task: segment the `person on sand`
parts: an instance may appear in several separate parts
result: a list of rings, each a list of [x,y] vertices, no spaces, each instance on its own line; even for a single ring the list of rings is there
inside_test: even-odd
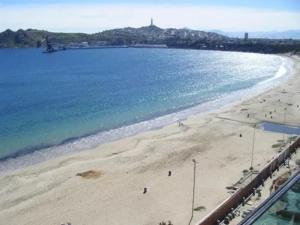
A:
[[[182,121],[178,120],[177,123],[178,123],[178,127],[182,127],[184,124],[183,125]]]
[[[145,186],[144,189],[143,194],[146,194],[147,192],[147,188]]]

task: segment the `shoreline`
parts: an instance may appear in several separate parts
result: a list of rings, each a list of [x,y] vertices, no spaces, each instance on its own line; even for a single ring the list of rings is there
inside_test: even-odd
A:
[[[187,224],[191,216],[191,209],[193,181],[193,158],[196,162],[195,199],[193,224],[206,216],[212,210],[231,195],[226,188],[239,180],[244,170],[249,169],[250,163],[253,132],[253,125],[263,121],[276,122],[281,122],[283,118],[283,108],[288,107],[285,124],[299,125],[300,84],[300,58],[293,57],[295,61],[292,73],[288,80],[273,88],[246,100],[242,99],[234,104],[227,105],[212,112],[207,112],[190,116],[184,122],[184,126],[180,127],[174,124],[102,145],[93,149],[66,155],[24,168],[13,171],[12,174],[0,176],[0,220],[12,225],[24,224],[37,225],[57,225],[65,223],[97,225],[101,224],[148,225],[156,225],[163,221],[172,221],[173,225]],[[272,146],[283,138],[283,134],[268,132],[257,128],[256,133],[253,163],[255,170],[259,170],[278,153],[279,149]],[[143,194],[144,187],[149,191]],[[168,176],[170,170],[172,175]]]
[[[134,136],[145,132],[161,129],[178,121],[185,120],[192,116],[205,113],[211,113],[240,103],[272,89],[279,85],[280,82],[286,82],[290,77],[293,65],[293,60],[289,57],[285,55],[277,55],[283,59],[279,69],[273,77],[258,83],[252,87],[225,94],[215,99],[207,101],[173,111],[171,110],[162,114],[137,122],[130,123],[120,127],[113,128],[109,130],[99,131],[81,136],[68,138],[60,143],[52,145],[50,144],[43,144],[30,148],[25,148],[0,158],[0,176],[28,166],[31,166],[49,160],[69,154],[92,149],[104,144],[109,143]],[[282,68],[287,69],[283,74],[278,74]]]

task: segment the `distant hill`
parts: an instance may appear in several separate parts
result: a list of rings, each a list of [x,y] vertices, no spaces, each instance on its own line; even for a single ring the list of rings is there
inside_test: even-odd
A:
[[[286,39],[278,39],[271,36],[261,36],[265,38],[259,38],[260,36],[254,36],[254,33],[249,33],[249,38],[243,39],[244,33],[226,33],[219,31],[213,32],[209,32],[187,29],[188,28],[178,29],[171,28],[163,29],[153,25],[137,28],[128,27],[124,28],[107,30],[102,32],[92,34],[76,33],[58,33],[32,29],[12,31],[8,29],[0,34],[0,48],[18,48],[41,47],[45,48],[49,53],[61,50],[86,48],[121,47],[155,47],[159,46],[175,48],[184,48],[210,50],[231,51],[253,52],[266,53],[282,53],[291,52],[295,53],[300,52],[300,40]],[[232,36],[230,37],[226,36],[225,34]],[[282,33],[280,37],[284,37]],[[265,39],[267,37],[270,39]]]
[[[177,42],[184,41],[194,42],[200,40],[223,40],[228,39],[224,35],[208,32],[186,29],[173,29],[175,28],[163,29],[154,25],[138,28],[133,28],[129,27],[125,28],[108,30],[94,34],[74,33],[58,33],[32,29],[12,31],[8,29],[0,34],[0,48],[20,48],[37,47],[42,46],[47,36],[53,44],[54,43],[61,45],[84,42],[93,43],[101,42],[110,45],[122,45],[145,44],[166,44],[170,41],[174,42],[175,39]]]
[[[92,36],[88,34],[78,33],[57,33],[40,30],[31,29],[23,30],[21,29],[14,32],[14,31],[8,29],[0,34],[0,48],[19,48],[38,47],[42,45],[46,37],[49,36],[51,39],[51,41],[56,42],[62,44],[66,44],[70,42],[75,42],[90,41],[94,38]]]
[[[132,28],[128,27],[128,28],[108,30],[97,34],[96,35],[99,39],[114,43],[131,44],[139,43],[148,44],[167,44],[170,40],[174,39],[181,40],[190,40],[195,41],[203,39],[220,40],[228,39],[223,35],[214,33],[188,29],[173,29],[175,28],[162,29],[156,26],[152,25],[148,26],[139,28]]]
[[[286,30],[288,31],[284,31],[278,32],[279,31],[261,32],[248,32],[249,34],[249,38],[259,38],[278,39],[291,39],[300,40],[300,30]],[[243,38],[244,36],[244,32],[226,32],[219,30],[213,30],[211,31],[219,34],[224,35],[225,35],[229,37],[236,38]]]

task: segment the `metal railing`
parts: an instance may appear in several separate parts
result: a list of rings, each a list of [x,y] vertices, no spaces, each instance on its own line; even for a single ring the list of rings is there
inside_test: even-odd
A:
[[[267,210],[280,198],[282,197],[282,195],[286,193],[294,184],[300,180],[300,171],[299,171],[293,176],[282,186],[267,199],[259,206],[252,212],[241,222],[240,221],[239,225],[250,225],[252,224]]]
[[[280,153],[260,171],[246,186],[242,187],[236,192],[222,203],[213,211],[199,222],[198,221],[197,225],[217,225],[221,223],[224,219],[226,224],[228,220],[229,220],[227,216],[232,213],[235,209],[241,205],[245,204],[245,200],[250,196],[255,193],[256,190],[259,186],[264,185],[265,180],[272,177],[272,175],[275,170],[279,170],[280,166],[285,164],[286,160],[290,158],[292,154],[296,152],[296,151],[300,146],[300,136],[291,145]]]

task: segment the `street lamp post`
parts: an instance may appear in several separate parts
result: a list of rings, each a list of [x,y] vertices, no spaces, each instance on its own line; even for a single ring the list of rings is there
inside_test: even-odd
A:
[[[194,165],[193,176],[193,184],[192,199],[192,210],[191,217],[189,223],[189,225],[191,224],[193,218],[194,212],[194,205],[195,193],[196,173],[196,163],[197,163],[195,159],[192,160]]]
[[[251,171],[255,168],[253,168],[254,154],[255,141],[256,127],[256,122],[254,125],[253,134],[252,145],[251,154],[251,158],[250,169]]]

